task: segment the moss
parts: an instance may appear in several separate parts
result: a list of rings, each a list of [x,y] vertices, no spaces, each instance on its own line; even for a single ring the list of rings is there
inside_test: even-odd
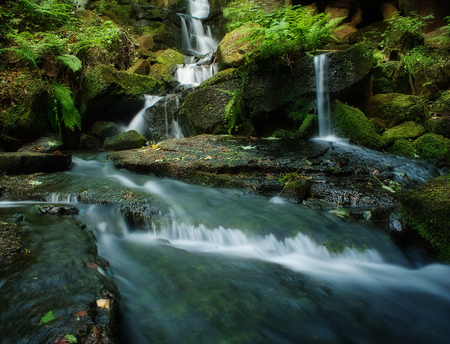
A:
[[[382,137],[378,134],[370,120],[359,110],[353,107],[344,104],[338,101],[334,101],[332,105],[332,111],[334,115],[334,121],[338,131],[341,136],[348,138],[353,142],[367,147],[376,149],[382,147],[384,144]]]
[[[379,64],[373,71],[373,90],[375,94],[379,94],[394,93],[394,92],[401,93],[409,93],[410,89],[408,77],[406,69],[404,67],[404,63],[397,61],[390,61],[385,63]]]
[[[382,137],[386,144],[388,144],[400,139],[414,139],[424,134],[425,133],[425,129],[422,125],[411,122],[405,122],[405,123],[387,130],[383,133]]]
[[[311,110],[314,110],[316,106],[315,103],[315,98],[310,97],[306,96],[297,97],[291,102],[290,102],[286,108],[287,115],[295,121],[303,121],[311,112]]]
[[[401,210],[403,218],[407,225],[411,227],[415,230],[426,240],[431,244],[438,254],[442,261],[450,262],[450,175],[433,179],[417,189],[408,193],[401,197]]]
[[[395,93],[391,93],[387,94],[379,94],[372,97],[363,105],[362,111],[370,118],[379,118],[383,120],[389,128],[399,125],[406,121],[412,121],[418,123],[424,122],[427,118],[427,113],[424,99],[421,97],[407,95]]]
[[[305,118],[297,132],[297,137],[305,139],[310,138],[318,135],[318,119],[316,115],[314,114],[309,114]]]
[[[436,160],[446,162],[450,162],[450,139],[447,139],[440,135],[432,134],[427,134],[418,138],[415,142],[415,147],[417,154],[421,157],[425,159]]]
[[[386,129],[386,125],[383,120],[382,120],[379,118],[371,118],[370,120],[376,131],[378,133],[381,135]]]
[[[199,88],[217,84],[218,83],[225,81],[229,78],[226,77],[228,76],[237,69],[234,68],[230,68],[220,71],[216,74],[202,83],[199,87]]]
[[[415,151],[414,146],[412,143],[405,139],[400,139],[395,141],[393,146],[390,149],[391,152],[398,155],[408,157],[414,157],[414,153]]]

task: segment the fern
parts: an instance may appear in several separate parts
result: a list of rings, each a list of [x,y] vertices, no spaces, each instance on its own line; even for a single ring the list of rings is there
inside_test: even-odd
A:
[[[65,54],[67,55],[62,55],[57,57],[57,59],[61,61],[62,63],[68,67],[74,72],[75,72],[79,71],[82,67],[82,61],[75,56],[73,55]]]
[[[81,116],[76,108],[72,98],[72,92],[70,88],[57,82],[54,82],[51,87],[49,94],[48,110],[47,114],[51,125],[61,136],[61,126],[63,125],[70,130],[74,131],[76,127],[81,130]]]

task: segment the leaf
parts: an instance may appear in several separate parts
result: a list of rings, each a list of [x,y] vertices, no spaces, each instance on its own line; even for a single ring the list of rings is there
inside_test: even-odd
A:
[[[42,182],[33,180],[28,182],[30,183],[28,184],[35,186],[43,184]]]
[[[392,193],[396,193],[395,192],[391,187],[384,185],[382,185],[382,189],[386,190]]]
[[[40,318],[40,322],[44,323],[45,324],[57,318],[54,317],[56,316],[54,316],[52,311],[49,311],[47,314]]]
[[[57,57],[57,59],[61,61],[62,63],[68,67],[74,72],[75,72],[79,71],[82,67],[82,61],[75,56],[73,55],[65,54],[67,55],[62,55]]]
[[[96,303],[99,308],[108,309],[109,311],[110,307],[109,309],[110,304],[109,299],[98,299],[96,302]]]
[[[248,145],[250,146],[241,146],[241,148],[245,150],[256,149],[256,147],[252,146]]]
[[[77,343],[77,339],[74,335],[68,334],[64,337],[71,343]]]
[[[80,311],[74,314],[72,315],[77,316],[86,316],[88,314],[87,311]]]
[[[339,208],[339,209],[330,210],[329,213],[332,214],[333,214],[341,218],[344,218],[349,216],[349,214],[347,210],[343,208]]]

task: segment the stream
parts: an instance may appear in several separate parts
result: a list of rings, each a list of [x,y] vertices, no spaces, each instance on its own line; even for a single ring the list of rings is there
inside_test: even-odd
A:
[[[302,205],[286,202],[279,198],[253,195],[240,190],[216,189],[192,185],[168,179],[136,174],[116,169],[108,162],[103,162],[103,154],[74,158],[72,170],[57,174],[60,186],[101,184],[113,188],[117,185],[144,196],[146,202],[164,204],[166,211],[161,210],[145,222],[146,229],[136,230],[122,217],[114,204],[90,205],[78,202],[69,195],[63,196],[53,189],[52,204],[70,204],[80,209],[76,219],[95,230],[99,254],[111,264],[109,271],[120,290],[120,320],[123,343],[295,343],[304,342],[335,343],[442,343],[450,341],[449,317],[450,301],[450,266],[430,262],[416,247],[410,247],[408,252],[397,247],[383,228],[369,221],[358,221],[347,218],[343,219],[328,211],[312,210]],[[4,211],[27,210],[26,220],[29,227],[40,216],[31,215],[35,202],[2,202],[0,208]]]

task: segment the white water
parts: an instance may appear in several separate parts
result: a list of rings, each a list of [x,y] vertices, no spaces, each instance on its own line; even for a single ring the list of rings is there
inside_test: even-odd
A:
[[[324,139],[333,140],[334,142],[335,138],[332,132],[331,124],[330,105],[328,80],[329,82],[329,67],[328,58],[326,54],[314,56],[314,61],[316,80],[317,109],[319,125],[319,138]]]
[[[153,106],[157,101],[161,99],[161,96],[145,95],[145,102],[143,107],[134,117],[127,127],[123,128],[125,132],[131,130],[135,130],[141,134],[144,135],[148,132],[148,127],[143,117],[147,109]]]
[[[206,18],[209,16],[210,10],[210,6],[208,0],[189,0],[188,3],[188,10],[192,17],[195,17],[201,19]]]
[[[211,77],[218,72],[218,67],[216,63],[209,65],[205,65],[199,66],[196,64],[179,65],[177,69],[175,74],[175,78],[182,84],[188,84],[199,85],[204,81]]]

